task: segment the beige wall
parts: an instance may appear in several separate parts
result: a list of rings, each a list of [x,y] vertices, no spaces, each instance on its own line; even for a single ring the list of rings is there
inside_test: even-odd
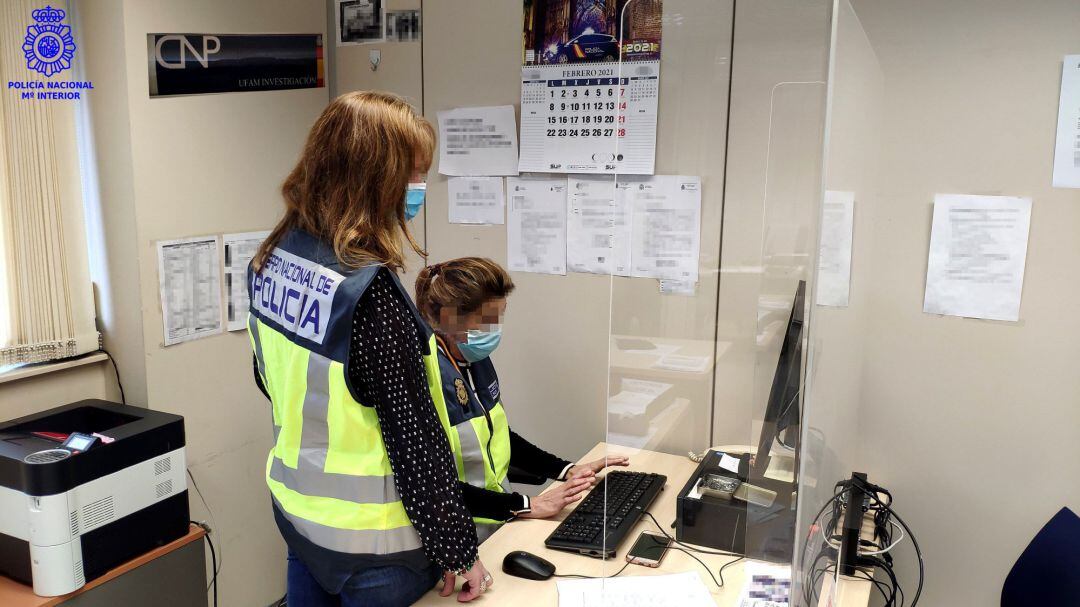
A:
[[[871,225],[859,224],[855,242],[871,240],[873,249],[855,260],[858,272],[853,294],[870,291],[861,390],[861,468],[894,492],[897,509],[917,533],[926,555],[929,573],[923,602],[928,605],[994,605],[999,601],[1001,585],[1012,564],[1039,528],[1063,505],[1080,510],[1080,375],[1076,370],[1080,355],[1080,319],[1075,312],[1080,290],[1074,269],[1080,256],[1080,192],[1050,187],[1062,55],[1079,52],[1080,4],[1070,0],[1029,2],[852,0],[884,72],[883,122],[870,145],[880,147],[882,168]],[[1031,196],[1033,208],[1020,322],[1002,323],[923,314],[922,307],[933,195],[938,192]],[[901,571],[912,581],[914,569],[903,553]]]
[[[517,289],[510,302],[503,344],[495,355],[513,427],[545,448],[569,458],[578,457],[607,435],[606,394],[608,389],[609,333],[635,336],[661,343],[674,339],[695,340],[690,346],[711,356],[714,331],[721,214],[731,20],[731,3],[702,3],[671,0],[664,3],[665,24],[656,157],[657,174],[701,175],[703,182],[703,221],[700,280],[695,297],[663,296],[656,281],[576,273],[560,276],[514,272]],[[434,123],[438,111],[467,106],[520,105],[522,4],[503,0],[486,0],[466,3],[430,2],[424,5],[424,110]],[[432,262],[467,255],[482,255],[506,264],[506,229],[501,226],[469,226],[448,224],[447,179],[434,168],[429,176],[426,232]],[[690,378],[624,369],[612,375],[612,391],[619,391],[618,377],[640,377],[671,383],[689,405],[667,438],[657,438],[661,448],[674,452],[705,448],[708,443],[712,372]],[[484,40],[483,44],[462,44],[462,40]],[[710,99],[709,103],[695,103],[695,96]]]
[[[109,242],[107,260],[112,298],[126,306],[114,333],[106,327],[106,342],[116,342],[123,371],[142,375],[143,392],[128,400],[185,416],[188,463],[213,513],[212,518],[192,491],[192,517],[212,523],[224,560],[219,584],[222,605],[266,605],[284,594],[284,546],[273,522],[262,473],[272,436],[268,404],[253,383],[249,341],[244,333],[231,333],[163,348],[155,241],[197,235],[270,229],[283,212],[278,187],[298,156],[305,135],[329,97],[326,89],[221,94],[150,99],[148,93],[146,33],[200,32],[213,33],[325,33],[326,9],[323,0],[292,0],[225,2],[206,0],[183,2],[118,0],[83,9],[88,47],[98,49],[88,77],[101,83],[102,105],[96,113],[104,227]]]
[[[733,17],[731,3],[664,2],[665,25],[657,148],[657,173],[702,175],[704,184],[700,280],[695,297],[660,296],[656,281],[571,273],[564,277],[515,272],[518,290],[511,301],[504,342],[495,356],[515,426],[543,445],[568,457],[582,452],[605,435],[604,395],[608,385],[608,332],[658,341],[684,339],[703,354],[714,355],[714,334],[723,342],[715,371],[698,378],[645,374],[646,378],[673,383],[690,404],[664,448],[673,452],[702,449],[712,443],[756,443],[757,432],[780,342],[773,327],[787,322],[786,309],[759,321],[759,296],[772,294],[790,302],[796,279],[810,276],[805,259],[815,240],[816,200],[821,178],[820,169],[828,32],[826,4],[784,1],[743,5]],[[521,7],[512,2],[426,3],[422,70],[408,43],[337,48],[338,60],[333,67],[338,91],[381,87],[410,97],[421,90],[425,114],[434,123],[439,110],[472,105],[519,104]],[[424,229],[432,262],[464,255],[484,255],[506,263],[504,227],[450,225],[447,220],[446,179],[435,168],[430,173]],[[723,200],[732,19],[736,19],[732,118],[731,163],[727,168],[728,201]],[[369,68],[367,50],[383,49],[383,63],[375,73]],[[633,373],[612,373],[612,391],[618,391],[618,378]],[[462,45],[469,38],[484,39],[484,45]],[[559,421],[569,416],[577,421],[571,427]]]
[[[119,401],[119,396],[109,363],[105,361],[92,363],[46,373],[22,379],[0,383],[0,420],[9,420],[59,406],[86,399],[101,399]]]
[[[81,134],[89,151],[81,168],[84,175],[90,267],[95,289],[99,328],[102,332],[104,346],[116,359],[128,404],[143,406],[147,404],[147,386],[142,323],[135,320],[141,318],[142,300],[139,284],[130,112],[128,93],[129,74],[126,69],[116,69],[125,62],[125,38],[116,34],[123,29],[124,0],[95,0],[91,3],[78,0],[71,3],[77,34],[87,41],[76,56],[87,79],[92,81],[96,87],[83,106],[84,129]]]

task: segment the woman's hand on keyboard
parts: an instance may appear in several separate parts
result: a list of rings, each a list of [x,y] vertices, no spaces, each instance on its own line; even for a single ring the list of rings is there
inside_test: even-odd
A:
[[[571,479],[537,497],[530,498],[530,512],[521,514],[519,518],[536,518],[540,519],[553,517],[558,514],[568,505],[581,499],[584,492],[592,487],[592,477]]]
[[[618,456],[612,455],[589,462],[572,466],[567,473],[567,482],[579,478],[589,478],[591,482],[595,482],[595,475],[602,471],[605,467],[618,466],[624,467],[629,465],[629,458],[626,456]]]

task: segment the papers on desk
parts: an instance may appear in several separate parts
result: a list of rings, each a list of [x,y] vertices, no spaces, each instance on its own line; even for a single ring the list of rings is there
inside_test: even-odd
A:
[[[679,372],[694,373],[704,373],[708,368],[710,361],[710,357],[704,356],[690,356],[675,354],[669,354],[662,357],[653,364],[653,368]]]
[[[738,607],[787,607],[790,603],[791,579],[791,566],[774,565],[752,561],[745,564],[746,582],[740,595]]]
[[[559,607],[713,607],[715,603],[699,576],[694,571],[677,574],[665,575],[558,581]]]
[[[725,453],[721,455],[720,467],[733,473],[738,474],[740,462],[740,459]]]
[[[633,449],[655,449],[677,429],[685,427],[688,422],[685,416],[690,406],[689,400],[680,397],[674,399],[671,403],[663,406],[659,412],[649,417],[647,425],[643,426],[633,422],[631,417],[610,416],[608,420],[608,428],[605,439],[607,443]]]
[[[622,378],[621,383],[621,391],[610,397],[608,403],[608,414],[634,416],[646,414],[648,406],[660,396],[672,388],[673,384],[629,378]]]

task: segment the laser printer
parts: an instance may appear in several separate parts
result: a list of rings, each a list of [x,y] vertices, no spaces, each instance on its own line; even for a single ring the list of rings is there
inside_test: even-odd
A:
[[[126,561],[187,534],[189,518],[182,416],[99,400],[85,400],[5,422],[0,424],[0,574],[32,586],[36,595],[55,596],[69,593]]]

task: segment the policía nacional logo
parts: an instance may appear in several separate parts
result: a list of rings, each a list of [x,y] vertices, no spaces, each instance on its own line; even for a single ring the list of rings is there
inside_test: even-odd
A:
[[[36,24],[28,26],[22,47],[27,63],[27,68],[49,77],[71,68],[72,62],[76,48],[70,26],[62,23],[66,15],[65,11],[48,6],[35,10],[30,13]]]
[[[463,380],[460,378],[455,378],[454,383],[456,394],[460,405],[463,407],[467,406],[469,401],[467,392]]]

